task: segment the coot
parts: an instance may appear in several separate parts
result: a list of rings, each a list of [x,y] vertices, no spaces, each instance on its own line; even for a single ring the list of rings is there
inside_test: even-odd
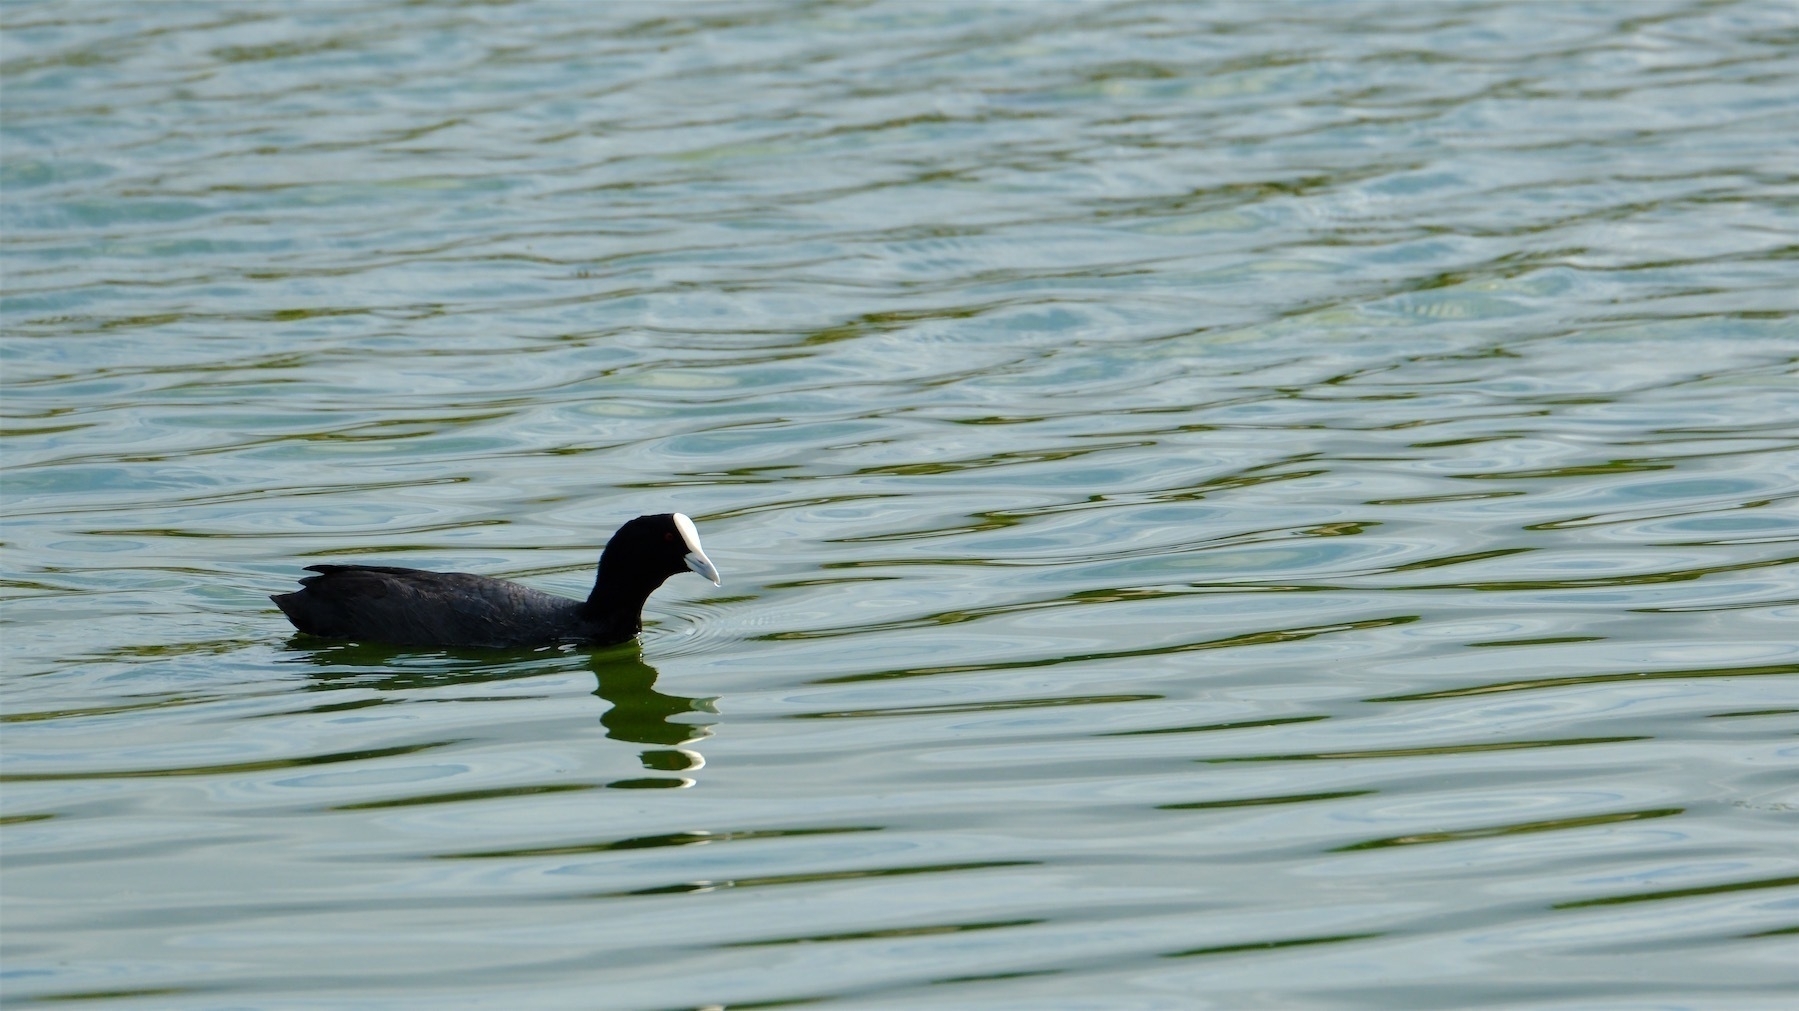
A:
[[[626,641],[641,632],[641,610],[648,596],[671,575],[691,570],[719,584],[719,572],[703,552],[694,522],[681,513],[640,516],[626,523],[614,534],[601,555],[595,587],[585,602],[545,593],[515,582],[465,573],[370,565],[314,565],[307,569],[321,574],[300,579],[303,589],[271,597],[299,631],[323,637],[410,646],[532,646],[559,643],[608,645]]]

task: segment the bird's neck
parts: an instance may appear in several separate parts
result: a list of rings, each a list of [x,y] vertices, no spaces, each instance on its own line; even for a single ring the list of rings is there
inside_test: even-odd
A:
[[[608,579],[603,565],[598,580],[583,608],[584,615],[589,621],[628,636],[641,631],[641,616],[643,608],[655,586],[630,584]]]

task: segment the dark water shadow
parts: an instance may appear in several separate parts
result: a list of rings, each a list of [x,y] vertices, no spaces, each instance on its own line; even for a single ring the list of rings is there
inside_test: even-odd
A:
[[[284,646],[289,662],[312,664],[310,690],[336,690],[351,686],[393,692],[481,684],[565,672],[584,667],[596,677],[595,695],[608,704],[599,718],[608,738],[649,747],[639,753],[644,769],[654,772],[688,772],[703,767],[704,757],[688,746],[711,735],[710,726],[717,721],[716,698],[666,694],[655,687],[660,672],[644,660],[636,642],[594,650],[453,648],[406,648],[375,644],[341,643],[296,634]],[[687,779],[655,776],[607,784],[619,788],[663,788],[690,785]],[[407,699],[374,697],[318,706],[314,711],[332,711],[400,703]]]

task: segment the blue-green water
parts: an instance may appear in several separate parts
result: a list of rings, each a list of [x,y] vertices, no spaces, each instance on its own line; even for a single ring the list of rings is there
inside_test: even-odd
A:
[[[1779,1008],[1799,992],[1799,246],[1799,10],[1786,3],[1610,4],[7,4],[0,6],[6,435],[0,997],[138,1007],[921,1008]],[[490,572],[578,596],[611,529],[637,512],[693,514],[726,585],[678,577],[652,600],[641,645],[598,651],[448,654],[300,641],[266,599],[319,560],[372,560]]]

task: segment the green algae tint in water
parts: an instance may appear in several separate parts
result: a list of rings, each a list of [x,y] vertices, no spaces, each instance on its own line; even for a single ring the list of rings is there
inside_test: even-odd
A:
[[[1785,3],[1116,5],[344,5],[9,3],[0,9],[0,192],[4,240],[5,610],[0,783],[0,998],[133,1007],[1577,1008],[1778,1008],[1799,992],[1799,477],[1793,166],[1799,163],[1799,15]],[[321,560],[452,566],[582,595],[605,537],[633,514],[693,514],[726,585],[675,578],[652,600],[641,644],[601,651],[451,652],[295,640],[266,597]]]

